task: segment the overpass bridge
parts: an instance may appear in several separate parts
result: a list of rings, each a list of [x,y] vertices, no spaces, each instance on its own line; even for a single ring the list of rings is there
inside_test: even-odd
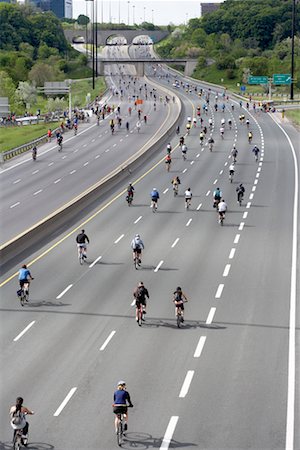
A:
[[[128,46],[133,43],[134,39],[140,36],[148,36],[151,40],[154,43],[158,42],[168,36],[170,32],[163,30],[146,30],[140,29],[108,30],[97,30],[97,41],[98,45],[103,46],[107,45],[110,38],[117,37],[124,38]],[[71,43],[93,43],[90,29],[86,34],[86,30],[64,30],[65,38]]]

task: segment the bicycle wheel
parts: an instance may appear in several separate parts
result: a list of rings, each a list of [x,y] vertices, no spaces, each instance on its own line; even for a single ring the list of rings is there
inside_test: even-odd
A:
[[[178,312],[176,317],[177,323],[177,327],[180,328],[181,324],[181,314],[179,313]]]
[[[118,446],[121,446],[123,442],[123,429],[122,420],[119,418],[117,433],[117,442]]]
[[[134,264],[136,271],[138,267],[138,258],[136,255],[134,258]]]
[[[22,291],[20,298],[20,303],[22,307],[24,306],[25,298],[25,294],[23,290]]]
[[[20,436],[16,434],[14,437],[13,442],[13,449],[16,450],[20,450],[21,448],[21,438]]]

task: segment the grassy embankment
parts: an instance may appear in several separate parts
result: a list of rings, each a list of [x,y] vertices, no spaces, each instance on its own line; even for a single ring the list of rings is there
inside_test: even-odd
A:
[[[285,116],[293,122],[296,126],[300,127],[300,109],[296,109],[298,110],[286,110],[285,112]]]

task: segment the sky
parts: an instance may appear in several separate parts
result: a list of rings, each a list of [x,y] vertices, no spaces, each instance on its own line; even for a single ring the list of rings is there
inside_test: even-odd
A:
[[[129,24],[133,25],[133,18],[135,23],[139,24],[144,21],[153,23],[157,25],[167,25],[171,23],[175,25],[186,24],[189,19],[200,16],[200,3],[208,3],[212,2],[219,3],[224,0],[202,0],[198,1],[194,0],[154,0],[150,1],[138,0],[107,0],[98,0],[98,22],[101,23],[103,18],[103,22],[109,22],[110,16],[112,23],[119,23],[119,14],[121,22],[128,24],[128,11],[129,13]],[[86,8],[91,9],[92,1],[78,0],[73,0],[73,18],[77,18],[79,14],[86,14]],[[92,14],[88,12],[89,17]]]

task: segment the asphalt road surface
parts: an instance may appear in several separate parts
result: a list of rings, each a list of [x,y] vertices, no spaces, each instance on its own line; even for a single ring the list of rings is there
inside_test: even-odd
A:
[[[289,362],[290,304],[299,301],[292,276],[297,274],[295,265],[296,221],[294,213],[294,194],[298,187],[290,142],[298,143],[297,134],[285,124],[277,126],[278,117],[241,110],[236,102],[232,112],[230,99],[224,113],[214,111],[211,104],[204,125],[213,117],[214,150],[209,152],[206,139],[203,145],[199,145],[199,123],[185,139],[188,147],[187,160],[183,162],[176,137],[172,140],[173,149],[171,171],[166,171],[163,150],[135,176],[134,182],[136,189],[132,207],[128,207],[122,194],[118,190],[87,218],[84,226],[90,238],[87,261],[82,267],[78,264],[75,237],[83,223],[76,224],[66,233],[31,256],[28,261],[34,278],[29,304],[22,308],[16,297],[18,265],[1,279],[1,372],[1,448],[8,448],[12,433],[7,412],[17,395],[23,395],[25,404],[36,413],[30,419],[30,449],[112,449],[117,447],[111,406],[113,392],[119,379],[125,379],[135,407],[129,411],[129,426],[123,448],[248,449],[284,449],[291,440],[291,419],[295,429],[294,444],[290,448],[299,449],[299,313],[295,318],[296,340],[296,362],[295,417],[290,415],[291,377]],[[145,323],[140,327],[135,323],[132,290],[142,280],[150,292]],[[185,322],[180,330],[176,325],[171,293],[180,285],[190,301],[185,306]],[[145,244],[141,268],[134,270],[129,242],[139,232]],[[228,207],[223,228],[219,225],[211,193],[220,186]],[[234,142],[239,150],[233,184],[227,179],[231,150]],[[151,211],[149,193],[154,186],[161,192],[157,213]],[[252,145],[247,143],[247,126],[238,122],[241,111],[249,118],[254,137]],[[203,103],[197,95],[183,92],[190,110]],[[222,116],[233,121],[232,130],[226,126],[224,141],[218,134]],[[247,190],[241,208],[236,201],[236,187],[242,182]],[[181,179],[179,195],[174,197],[170,179],[176,175]],[[190,186],[193,193],[191,209],[185,210],[184,192]],[[259,161],[255,162],[252,151],[254,143],[260,147]]]

